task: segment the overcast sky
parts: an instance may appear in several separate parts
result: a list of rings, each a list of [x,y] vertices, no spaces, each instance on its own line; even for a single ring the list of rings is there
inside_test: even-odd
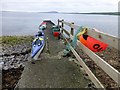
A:
[[[0,0],[3,12],[4,11],[28,11],[32,12],[36,11],[41,12],[52,11],[67,12],[107,12],[105,11],[109,12],[118,11],[118,1],[120,0]]]

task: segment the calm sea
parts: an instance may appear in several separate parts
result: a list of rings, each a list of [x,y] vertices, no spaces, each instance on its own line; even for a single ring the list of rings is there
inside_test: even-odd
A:
[[[73,22],[78,25],[83,26],[89,27],[96,28],[101,31],[106,33],[111,34],[115,36],[118,36],[118,16],[112,15],[94,15],[90,14],[92,15],[86,14],[66,14],[50,13],[44,13],[28,12],[0,12],[0,24],[1,30],[0,35],[33,35],[38,31],[38,27],[41,22],[45,19],[49,19],[51,20],[56,24],[57,24],[57,20],[60,19],[64,19],[64,20],[69,22]],[[66,26],[66,29],[68,29],[70,28]]]

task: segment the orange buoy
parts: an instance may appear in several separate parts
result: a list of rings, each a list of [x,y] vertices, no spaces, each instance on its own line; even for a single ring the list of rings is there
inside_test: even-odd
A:
[[[86,46],[87,47],[94,52],[100,52],[106,49],[108,45],[109,44],[107,44],[96,39],[91,37],[92,36],[84,35],[80,35],[79,38],[80,42]]]

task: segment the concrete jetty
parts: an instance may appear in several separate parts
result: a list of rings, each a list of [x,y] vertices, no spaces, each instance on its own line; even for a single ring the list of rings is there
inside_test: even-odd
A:
[[[73,62],[69,60],[71,58],[69,57],[62,57],[61,54],[63,50],[65,47],[64,43],[63,45],[63,40],[59,40],[55,38],[54,37],[52,34],[51,28],[54,24],[50,22],[47,22],[47,29],[45,30],[45,34],[48,39],[46,39],[47,45],[44,49],[40,56],[40,58],[33,64],[30,62],[26,63],[26,65],[24,69],[23,73],[20,80],[19,81],[16,87],[17,88],[85,88],[90,82],[90,81],[84,78],[83,74],[80,70],[78,66]]]

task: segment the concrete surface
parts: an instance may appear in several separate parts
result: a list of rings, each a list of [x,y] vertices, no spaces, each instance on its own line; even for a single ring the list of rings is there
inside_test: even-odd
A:
[[[51,29],[52,24],[51,23],[47,23],[47,30],[45,31],[45,35],[48,36],[48,46],[49,52],[50,53],[46,52],[46,47],[43,52],[40,56],[39,60],[34,63],[36,64],[31,64],[31,62],[28,62],[26,65],[20,80],[17,86],[17,88],[84,88],[89,84],[87,83],[91,82],[83,77],[83,73],[80,70],[78,66],[71,61],[70,63],[69,58],[70,57],[63,57],[62,58],[61,53],[65,47],[62,40],[55,39],[52,34]]]

